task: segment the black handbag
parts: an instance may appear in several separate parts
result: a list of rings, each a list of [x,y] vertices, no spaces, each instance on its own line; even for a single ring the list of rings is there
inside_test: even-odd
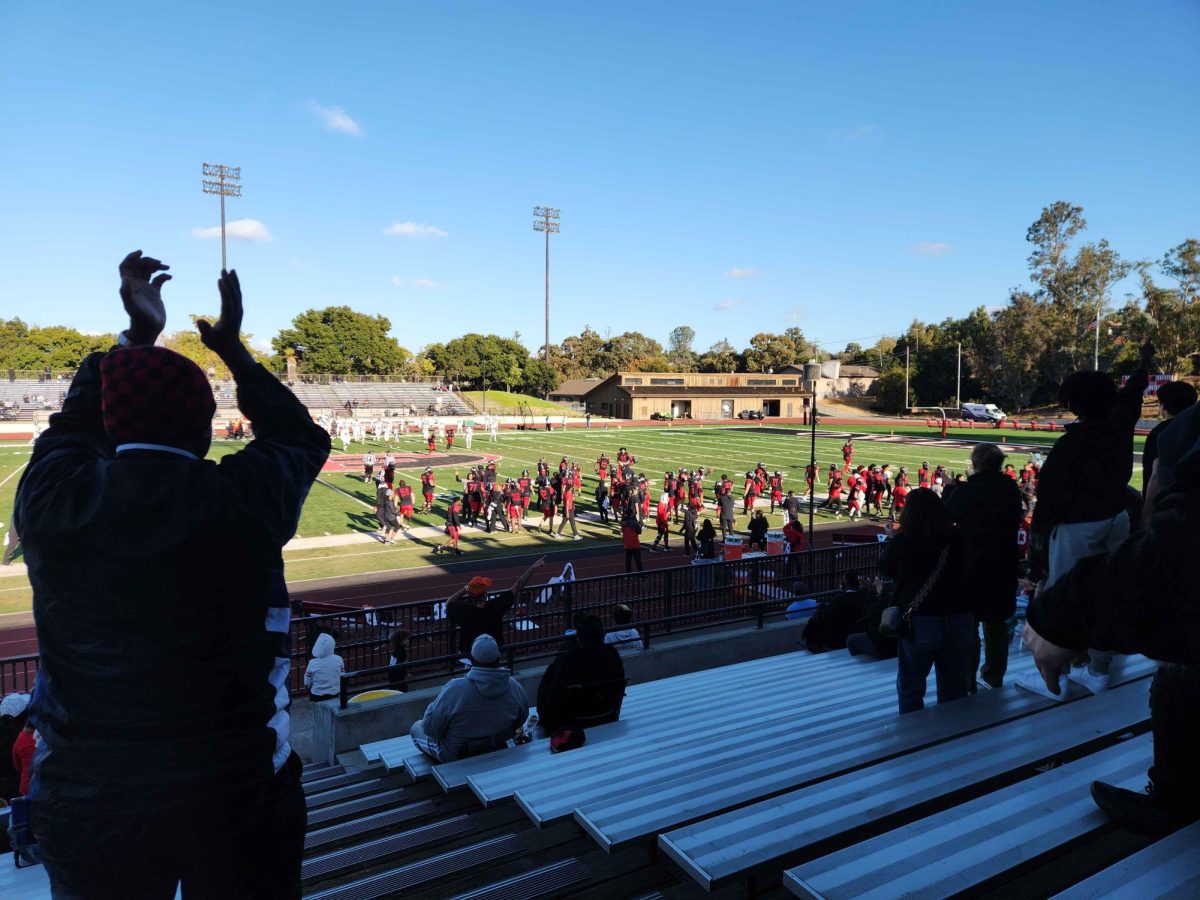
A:
[[[880,636],[897,639],[908,637],[911,633],[911,617],[923,602],[941,575],[949,556],[949,547],[945,547],[941,552],[935,568],[914,598],[903,611],[898,605],[886,607],[882,612],[879,629]]]

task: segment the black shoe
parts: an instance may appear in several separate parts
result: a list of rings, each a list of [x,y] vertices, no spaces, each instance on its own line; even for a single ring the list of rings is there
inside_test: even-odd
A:
[[[1174,813],[1165,807],[1153,792],[1151,784],[1144,792],[1136,792],[1098,781],[1094,781],[1091,787],[1091,795],[1098,808],[1113,822],[1139,834],[1154,836],[1159,836],[1170,832],[1185,824],[1188,819]]]

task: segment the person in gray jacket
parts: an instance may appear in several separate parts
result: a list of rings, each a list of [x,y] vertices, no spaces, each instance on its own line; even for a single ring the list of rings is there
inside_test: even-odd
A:
[[[525,690],[510,674],[508,669],[499,666],[499,648],[494,638],[485,634],[476,638],[471,647],[472,667],[465,676],[449,681],[426,710],[423,718],[413,724],[410,734],[417,748],[437,762],[447,762],[500,749],[527,720],[529,703]]]

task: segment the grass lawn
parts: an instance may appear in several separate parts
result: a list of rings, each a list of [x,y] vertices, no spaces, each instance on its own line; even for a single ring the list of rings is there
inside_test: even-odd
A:
[[[549,413],[556,416],[565,415],[571,418],[583,418],[583,413],[558,403],[553,402],[529,395],[489,389],[486,393],[486,405],[489,410],[494,408],[516,410],[520,404],[527,404],[535,412]],[[468,391],[459,393],[468,399],[481,412],[484,408],[485,391]]]
[[[802,493],[804,468],[809,458],[809,435],[803,428],[707,427],[686,426],[624,428],[599,426],[562,432],[503,431],[494,443],[484,433],[476,437],[473,451],[500,456],[500,475],[517,477],[526,468],[535,473],[538,459],[543,456],[553,467],[563,455],[581,462],[586,480],[579,502],[579,529],[588,544],[619,541],[617,532],[593,522],[595,478],[592,465],[603,450],[612,459],[622,445],[639,459],[637,468],[659,489],[666,469],[703,466],[713,474],[728,473],[740,492],[740,476],[760,462],[785,474],[785,486]],[[285,553],[289,583],[298,584],[317,578],[406,569],[444,561],[432,554],[428,543],[403,542],[391,546],[369,543],[327,548],[291,550]],[[359,471],[325,471],[311,490],[301,516],[298,537],[313,537],[375,531],[372,485],[364,485]],[[895,471],[903,464],[913,475],[924,460],[960,473],[968,468],[968,450],[960,447],[889,442],[889,432],[933,440],[937,434],[923,427],[855,426],[854,432],[880,432],[880,439],[856,440],[855,464],[890,463]],[[499,556],[545,549],[565,549],[569,544],[532,532],[487,534],[466,528],[461,545],[473,558]],[[19,472],[28,457],[29,447],[0,444],[0,521],[9,521]],[[440,495],[461,488],[453,476],[466,474],[466,466],[436,468],[439,496],[432,514],[416,513],[415,524],[442,527],[446,503]],[[0,578],[0,612],[29,609],[31,594],[24,577]],[[963,438],[1006,440],[1011,443],[1052,443],[1057,434],[961,429]],[[817,433],[817,457],[823,480],[831,463],[841,463],[842,438]],[[209,456],[214,459],[239,449],[236,442],[216,441]],[[418,485],[423,462],[398,471],[398,477]],[[398,450],[419,453],[425,451],[418,436],[403,439]],[[350,454],[374,450],[381,458],[383,448],[376,444],[351,444]],[[1019,466],[1027,460],[1027,454],[1013,453],[1008,460]],[[818,511],[817,522],[828,522],[832,518]],[[712,474],[706,481],[706,490],[711,497]],[[772,518],[773,528],[782,524],[782,518]],[[1140,482],[1140,469],[1135,469],[1135,483]]]

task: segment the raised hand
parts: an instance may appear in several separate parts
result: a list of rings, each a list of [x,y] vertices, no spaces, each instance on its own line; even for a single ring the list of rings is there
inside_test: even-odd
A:
[[[243,316],[243,306],[240,285],[236,271],[222,271],[218,284],[221,301],[220,316],[215,324],[199,318],[196,323],[202,342],[215,352],[228,364],[231,357],[244,350],[241,341],[241,328]]]
[[[161,288],[172,276],[161,273],[154,277],[156,272],[164,272],[170,267],[156,259],[144,256],[139,249],[126,256],[119,266],[121,279],[119,291],[124,307],[130,318],[130,326],[125,333],[131,345],[153,345],[166,323],[166,313],[161,294]]]
[[[1152,342],[1147,340],[1140,349],[1140,366],[1148,371],[1152,371],[1154,352],[1154,347]]]

